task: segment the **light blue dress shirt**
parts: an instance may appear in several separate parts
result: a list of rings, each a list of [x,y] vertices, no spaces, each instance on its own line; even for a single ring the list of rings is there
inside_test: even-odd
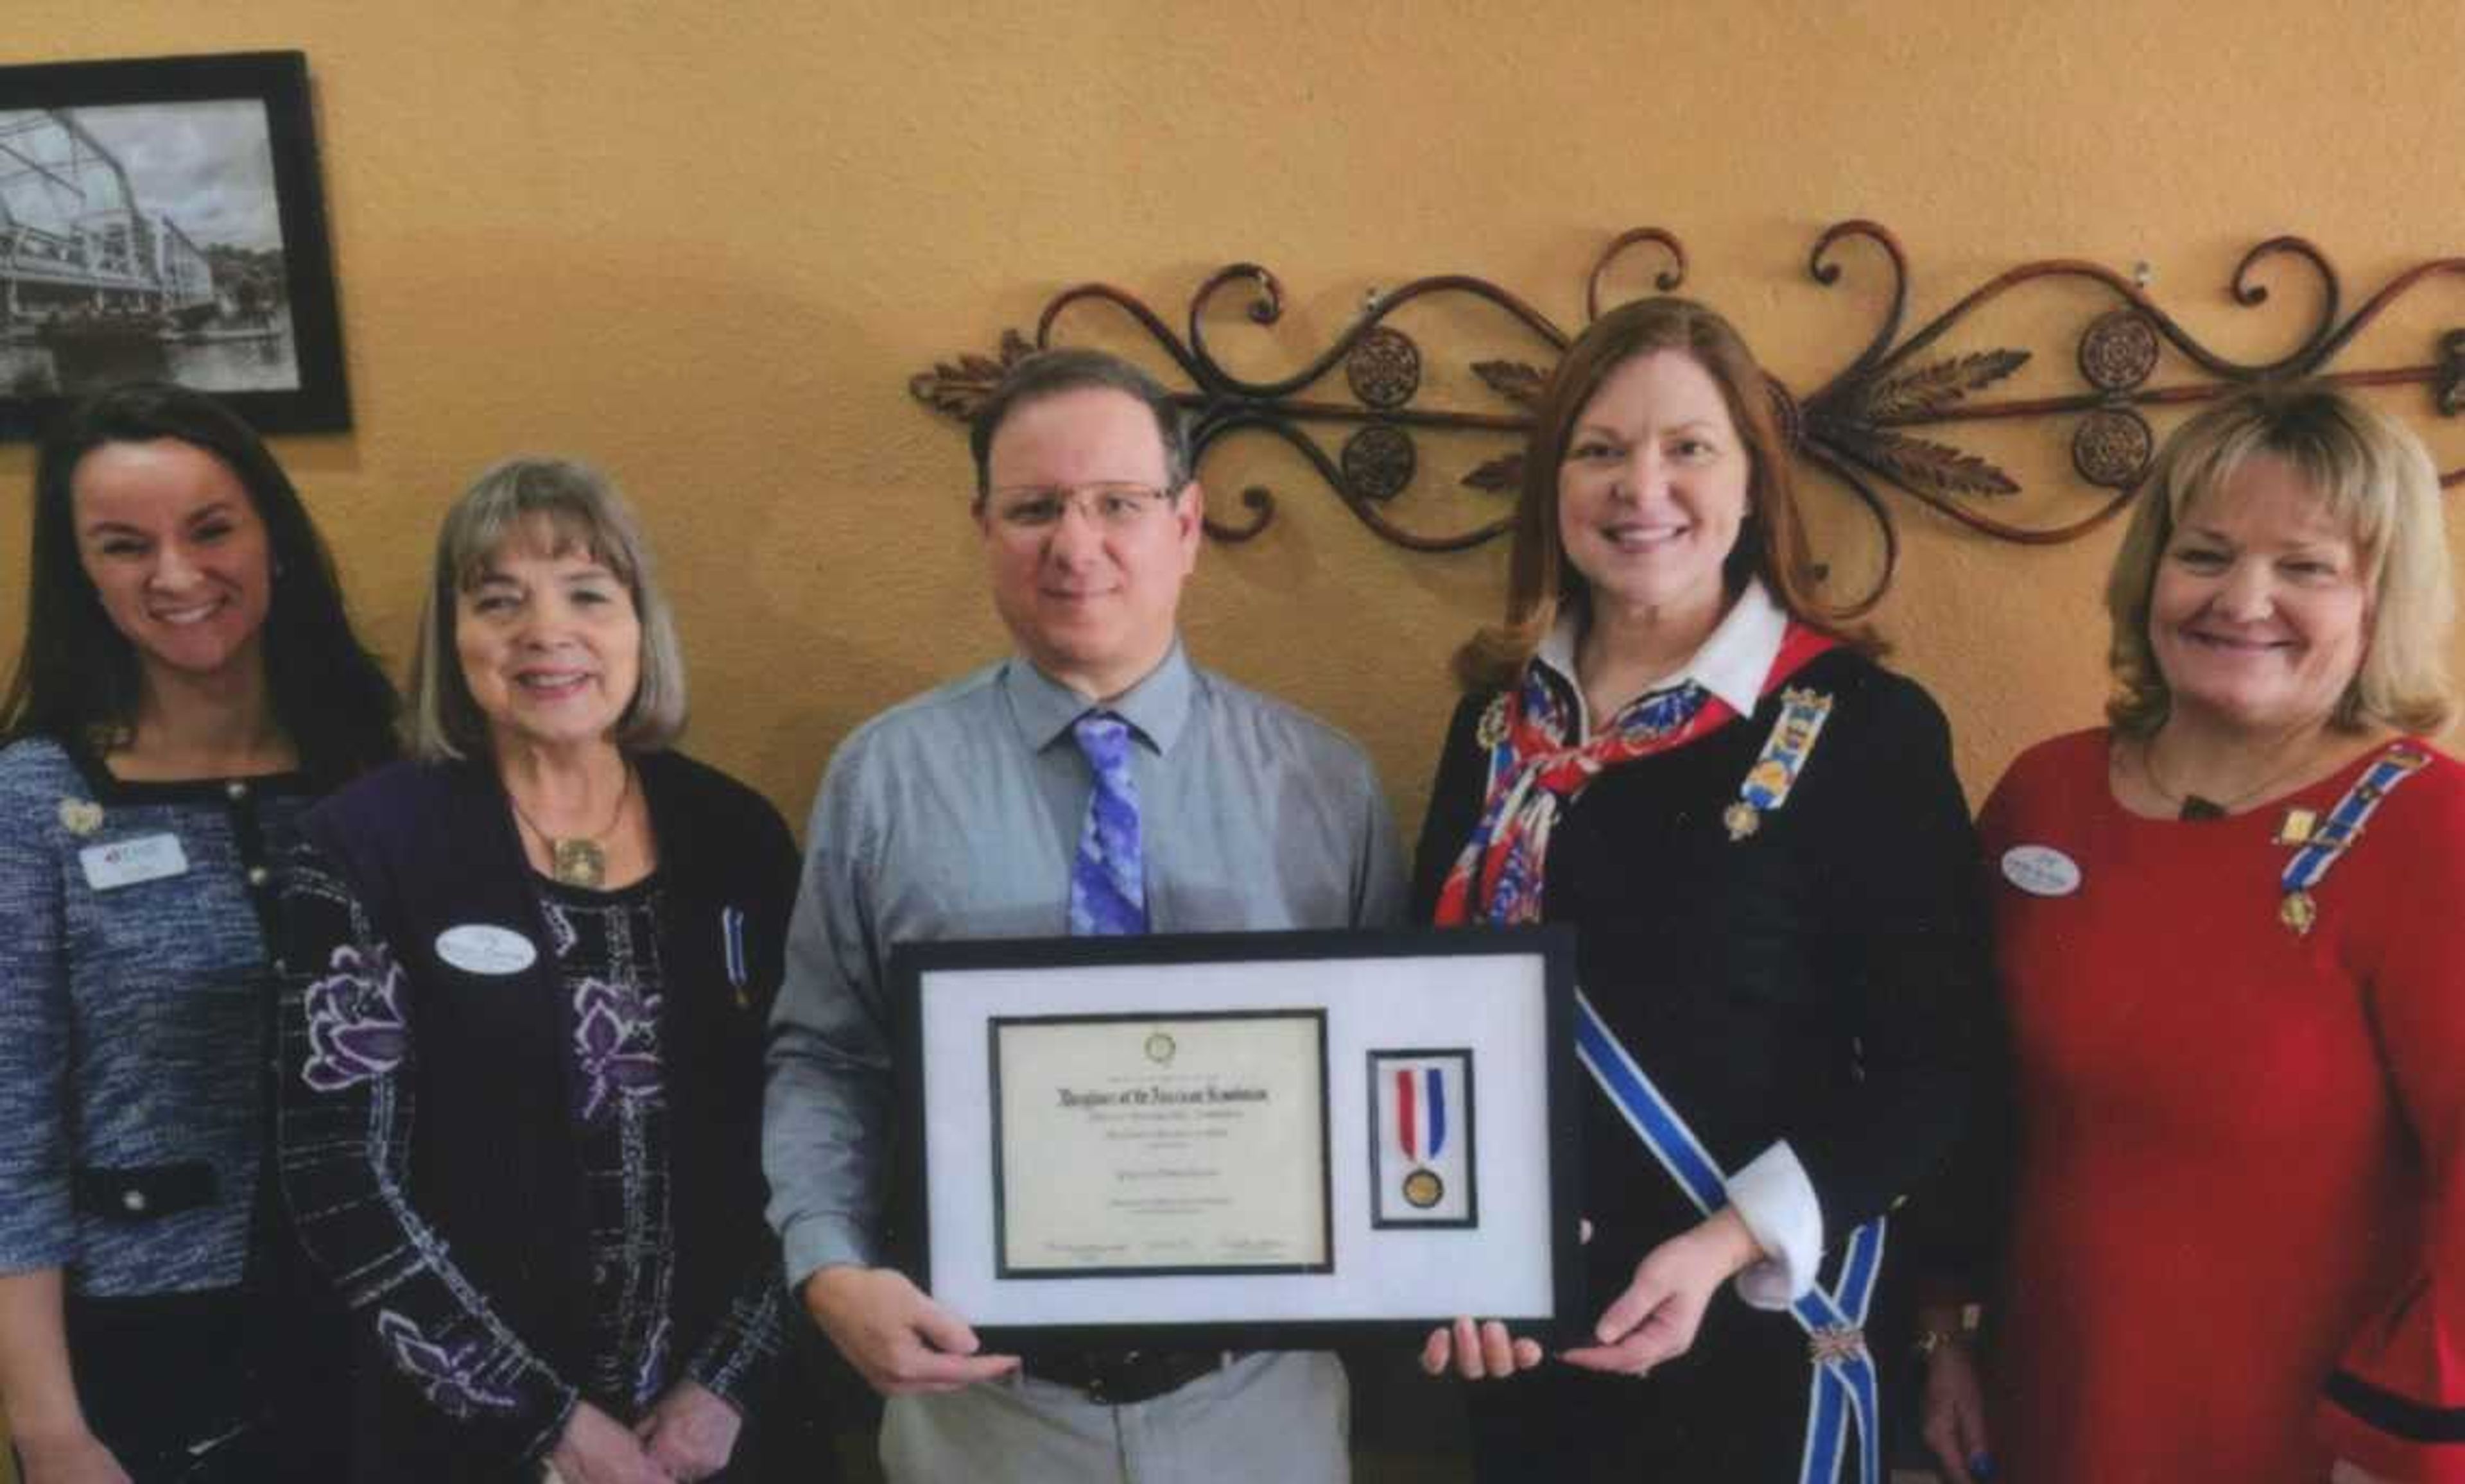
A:
[[[786,980],[773,1011],[764,1137],[771,1206],[791,1286],[825,1265],[877,1262],[885,1165],[896,1104],[886,964],[894,943],[966,938],[1066,935],[1071,864],[1094,783],[1069,725],[1094,703],[1015,657],[897,706],[857,729],[832,758],[809,820],[806,865],[787,945]],[[1395,828],[1370,762],[1354,742],[1300,711],[1190,665],[1178,644],[1154,673],[1104,707],[1131,723],[1151,931],[1173,932],[1391,926],[1404,920],[1405,884]]]

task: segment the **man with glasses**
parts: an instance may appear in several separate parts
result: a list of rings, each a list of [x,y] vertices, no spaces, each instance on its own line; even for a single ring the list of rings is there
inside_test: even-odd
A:
[[[887,1397],[880,1451],[892,1480],[1342,1479],[1347,1476],[1344,1378],[1332,1355],[1130,1351],[1033,1359],[984,1356],[969,1326],[882,1262],[881,1207],[894,1097],[886,961],[891,943],[967,937],[1347,927],[1399,922],[1405,892],[1395,833],[1370,764],[1352,742],[1300,712],[1190,664],[1178,639],[1177,605],[1202,542],[1203,499],[1178,408],[1137,367],[1094,350],[1055,350],[1024,360],[981,409],[970,435],[978,483],[974,507],[994,602],[1018,653],[873,719],[831,761],[810,818],[808,857],[773,1024],[765,1132],[772,1217],[805,1309],[864,1378]]]

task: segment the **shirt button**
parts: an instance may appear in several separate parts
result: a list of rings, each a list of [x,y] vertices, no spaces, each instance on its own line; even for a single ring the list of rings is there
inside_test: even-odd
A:
[[[132,1213],[141,1213],[147,1208],[148,1199],[142,1190],[132,1188],[123,1191],[121,1201],[123,1209]]]
[[[256,866],[249,869],[247,873],[247,880],[252,887],[263,887],[269,878],[269,873],[266,867]]]
[[[234,802],[244,800],[249,792],[249,786],[245,781],[233,780],[227,784],[226,791],[229,798]]]

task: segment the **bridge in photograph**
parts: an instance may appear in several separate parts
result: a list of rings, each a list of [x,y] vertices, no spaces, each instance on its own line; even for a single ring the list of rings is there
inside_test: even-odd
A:
[[[65,110],[0,111],[0,328],[167,316],[182,320],[210,314],[217,304],[213,275],[206,255],[167,215],[144,209],[120,160]]]

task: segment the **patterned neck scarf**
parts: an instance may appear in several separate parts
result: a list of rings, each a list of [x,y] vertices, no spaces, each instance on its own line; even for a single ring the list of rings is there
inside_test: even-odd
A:
[[[1496,697],[1482,717],[1478,737],[1490,755],[1483,807],[1474,831],[1444,881],[1434,916],[1438,925],[1536,923],[1543,920],[1543,890],[1548,844],[1558,817],[1604,769],[1678,747],[1714,732],[1737,717],[1735,710],[1694,681],[1644,695],[1627,705],[1588,740],[1571,743],[1576,706],[1562,683],[1538,659],[1528,662],[1518,687]],[[1791,622],[1761,689],[1765,695],[1838,641]]]

